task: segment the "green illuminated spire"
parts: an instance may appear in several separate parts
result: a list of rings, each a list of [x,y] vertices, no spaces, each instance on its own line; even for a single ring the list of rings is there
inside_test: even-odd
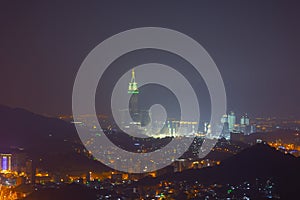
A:
[[[129,81],[128,92],[130,94],[137,94],[139,93],[138,88],[137,82],[135,80],[135,72],[133,68],[132,71],[132,75],[130,83]]]

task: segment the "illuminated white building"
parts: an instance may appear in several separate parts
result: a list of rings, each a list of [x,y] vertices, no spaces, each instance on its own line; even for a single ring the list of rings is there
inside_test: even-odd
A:
[[[248,116],[247,115],[246,113],[245,115],[241,117],[240,122],[241,125],[244,125],[249,126],[250,124],[250,120]]]
[[[228,122],[229,130],[230,132],[234,132],[234,127],[236,123],[236,118],[235,113],[231,111],[228,116]]]

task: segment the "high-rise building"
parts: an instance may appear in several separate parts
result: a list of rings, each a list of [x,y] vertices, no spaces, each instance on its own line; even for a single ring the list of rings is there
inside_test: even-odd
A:
[[[221,123],[224,124],[226,121],[228,124],[228,115],[224,114],[226,115],[223,115],[221,119]]]
[[[135,78],[135,73],[134,69],[132,69],[131,76],[131,81],[129,83],[128,90],[128,94],[137,94],[139,93],[137,81],[136,83]]]
[[[252,124],[250,127],[250,134],[257,132],[256,131],[256,125]]]
[[[234,131],[234,127],[236,123],[236,117],[234,112],[232,110],[228,115],[228,121],[229,131],[232,132]]]
[[[250,124],[250,120],[248,116],[246,115],[248,114],[246,114],[242,116],[240,120],[240,124],[243,125],[249,126]]]
[[[129,103],[129,112],[134,122],[140,122],[140,116],[138,106],[138,93],[139,95],[138,85],[135,79],[135,72],[133,68],[132,70],[131,77],[131,81],[129,83],[128,90],[128,94],[131,94],[131,97]]]
[[[226,138],[224,139],[229,140],[230,138],[229,124],[228,121],[228,114],[227,116],[226,114],[222,116],[221,120],[222,128],[221,127],[222,132],[220,136],[223,138]]]
[[[0,154],[0,171],[10,171],[11,169],[12,164],[11,163],[12,154]]]
[[[247,114],[246,114],[242,116],[240,120],[240,132],[245,133],[243,134],[248,135],[252,133],[251,131],[250,120]]]
[[[222,137],[226,139],[226,140],[230,140],[230,137],[229,124],[228,122],[224,122],[222,131],[221,136]]]
[[[206,122],[204,124],[204,132],[205,134],[208,133],[209,128],[209,124],[210,123]]]

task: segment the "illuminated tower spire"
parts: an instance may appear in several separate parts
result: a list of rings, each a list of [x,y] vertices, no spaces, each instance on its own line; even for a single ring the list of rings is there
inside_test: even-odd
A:
[[[138,96],[139,92],[137,82],[135,80],[135,73],[134,69],[132,69],[131,76],[131,81],[129,82],[128,89],[128,94],[130,94],[131,95],[129,103],[129,110],[131,117],[135,123],[140,121],[138,105]]]
[[[135,73],[134,69],[132,69],[132,73],[130,74],[132,74],[131,79],[130,83],[129,81],[128,92],[130,94],[137,94],[139,93],[138,88],[137,82],[135,80]]]

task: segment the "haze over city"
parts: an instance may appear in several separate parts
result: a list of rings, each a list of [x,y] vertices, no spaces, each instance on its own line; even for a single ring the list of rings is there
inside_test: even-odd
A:
[[[300,51],[300,3],[296,1],[259,0],[249,1],[113,1],[6,1],[1,3],[0,12],[0,200],[100,200],[104,199],[119,200],[180,200],[225,199],[229,200],[298,199],[300,174],[300,98],[299,87],[300,61],[298,55]]]

